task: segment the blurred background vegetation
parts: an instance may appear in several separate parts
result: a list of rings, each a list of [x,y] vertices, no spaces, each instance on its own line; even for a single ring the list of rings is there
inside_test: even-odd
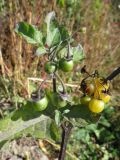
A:
[[[44,65],[45,57],[39,57],[34,56],[35,48],[28,44],[22,39],[15,34],[14,29],[17,23],[21,21],[25,21],[35,25],[40,29],[43,24],[44,18],[47,13],[54,10],[60,23],[67,27],[70,33],[74,34],[74,38],[83,46],[86,58],[82,64],[77,65],[74,69],[77,74],[71,75],[71,80],[80,81],[77,76],[80,75],[80,68],[86,64],[88,71],[93,72],[96,68],[102,76],[106,76],[120,65],[120,0],[0,0],[0,108],[1,118],[19,106],[22,102],[24,98],[28,98],[27,77],[34,77],[43,78],[45,74],[43,69]],[[108,108],[105,112],[98,124],[90,124],[86,129],[76,128],[74,129],[68,147],[68,151],[74,154],[78,159],[85,160],[89,159],[92,160],[107,160],[111,159],[118,160],[120,159],[120,98],[120,76],[116,77],[111,84],[111,90],[112,98],[111,103],[113,107]],[[55,151],[52,154],[50,149],[48,149],[53,160],[55,157]],[[34,87],[32,84],[30,88]],[[52,148],[56,150],[55,147]],[[47,143],[48,147],[49,143]]]

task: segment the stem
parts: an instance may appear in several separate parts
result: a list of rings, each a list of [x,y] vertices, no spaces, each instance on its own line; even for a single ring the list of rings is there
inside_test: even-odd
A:
[[[68,47],[67,58],[68,60],[70,57],[70,43],[68,43]]]
[[[50,60],[54,61],[55,58],[58,51],[59,46],[63,43],[61,42],[56,46],[58,47],[55,47],[51,53],[50,52],[51,56]]]
[[[53,80],[53,92],[56,92],[56,77],[54,73],[52,78]]]
[[[119,67],[111,73],[105,80],[106,81],[110,80],[108,81],[110,81],[114,78],[119,74],[120,74],[120,67]]]
[[[46,77],[41,83],[39,87],[37,93],[38,91],[38,95],[39,99],[41,96],[40,93],[41,95],[42,84],[43,86],[44,82],[45,84],[48,79],[48,77]]]
[[[62,85],[63,89],[63,93],[66,93],[66,89],[64,83],[60,77],[56,72],[55,74],[56,76],[59,80]]]
[[[58,160],[64,160],[66,152],[67,143],[71,132],[73,126],[72,125],[70,122],[66,121],[66,123],[65,121],[62,127],[62,139],[60,151]]]
[[[57,47],[56,47],[50,52],[49,53],[49,57],[50,61],[53,61],[54,59],[54,55],[56,51]]]

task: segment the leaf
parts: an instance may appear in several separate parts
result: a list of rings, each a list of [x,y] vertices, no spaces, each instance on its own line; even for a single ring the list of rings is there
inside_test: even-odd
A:
[[[43,45],[42,39],[43,39],[42,33],[39,31],[38,30],[34,25],[29,24],[25,22],[19,22],[16,27],[15,29],[16,33],[20,34],[28,43],[33,44],[39,44]]]
[[[60,131],[60,127],[58,127],[54,121],[52,121],[50,127],[50,134],[53,140],[58,141],[60,141],[60,134],[61,136]]]
[[[71,121],[71,120],[76,122],[74,124],[78,126],[84,126],[89,124],[98,122],[98,121],[101,116],[101,114],[93,114],[89,109],[87,106],[81,104],[73,105],[68,104],[66,107],[60,108],[58,109],[60,110],[56,110],[56,108],[54,108],[54,105],[53,107],[51,102],[50,105],[46,111],[49,116],[51,113],[55,113],[55,121],[58,126],[62,120],[63,115]],[[49,100],[50,103],[52,98],[52,93],[49,89],[48,91],[47,89],[46,94]],[[52,118],[52,119],[54,118],[54,114]]]
[[[64,115],[71,120],[75,122],[73,123],[78,126],[85,126],[91,123],[96,123],[99,119],[101,115],[101,114],[94,115],[88,108],[89,107],[79,104],[78,105],[68,106],[64,109],[69,109],[70,111],[69,113],[65,114]]]
[[[39,56],[43,55],[47,52],[44,46],[40,46],[36,51],[36,55]]]
[[[62,41],[66,40],[70,38],[70,36],[67,30],[64,26],[60,25],[62,26],[59,26],[60,33],[61,35],[61,39]]]
[[[45,139],[43,138],[50,139],[51,137],[49,133],[50,128],[51,120],[48,116],[45,116],[43,112],[38,112],[34,109],[36,108],[31,107],[29,103],[26,104],[26,105],[12,113],[8,116],[1,120],[0,121],[0,144],[2,147],[2,143],[12,139],[15,137],[19,137],[24,133],[25,135],[29,135],[28,134],[35,137]]]
[[[88,131],[84,129],[79,129],[75,134],[74,136],[76,140],[77,139],[79,142],[80,140],[86,143],[90,140],[90,137]]]
[[[45,23],[47,24],[47,33],[46,44],[50,47],[52,47],[58,44],[59,42],[60,44],[61,38],[60,31],[59,30],[59,26],[56,20],[55,19],[55,12],[54,11],[49,13],[48,14],[45,19]]]
[[[78,62],[84,59],[84,55],[82,46],[80,44],[76,47],[72,47],[71,50],[71,51],[73,55],[73,60],[76,62]]]
[[[4,129],[0,134],[0,142],[13,138],[15,135],[24,130],[29,128],[30,127],[35,126],[33,125],[37,125],[36,124],[41,122],[43,127],[43,122],[47,120],[47,118],[42,115],[43,116],[41,116],[37,118],[31,119],[33,120],[24,121],[18,120],[14,122],[12,121],[9,122],[7,126],[5,125],[4,125]],[[44,138],[45,136],[45,128],[44,131],[42,127],[41,130],[41,136],[42,134],[41,138]],[[4,122],[2,123],[4,124]]]
[[[67,109],[63,111],[63,114],[66,114],[70,112],[70,111],[71,110]]]
[[[68,49],[69,48],[65,47],[63,48],[59,51],[57,55],[59,60],[60,59],[61,59],[65,57],[68,50]]]
[[[53,11],[49,13],[48,13],[45,19],[45,21],[47,24],[48,30],[50,27],[50,25],[51,21],[55,19],[55,12]]]
[[[3,141],[1,142],[0,143],[0,150],[7,142],[8,141]]]
[[[86,130],[88,130],[90,132],[95,132],[93,131],[97,130],[97,125],[95,124],[91,124],[86,126]]]
[[[61,112],[57,110],[55,110],[55,121],[58,126],[60,125],[61,119]]]
[[[104,128],[103,127],[100,131],[100,136],[99,134],[100,138],[99,136],[99,141],[103,143],[103,142],[106,143],[104,142],[109,142],[115,140],[115,137],[113,133],[112,135],[112,132]]]
[[[52,47],[58,44],[58,42],[59,44],[61,40],[61,36],[58,28],[54,28],[53,31],[48,30],[50,31],[47,33],[47,35],[46,44],[50,47]]]

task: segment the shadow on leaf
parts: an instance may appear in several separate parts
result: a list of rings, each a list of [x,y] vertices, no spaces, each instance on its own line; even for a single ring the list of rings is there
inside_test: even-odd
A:
[[[22,107],[14,112],[11,118],[11,120],[15,121],[21,118],[22,118],[22,120],[26,121],[31,119],[39,117],[42,113],[43,112],[39,112],[33,107],[35,106],[31,106],[30,102],[28,100],[27,104],[26,104]]]
[[[71,118],[77,118],[77,119],[81,118],[85,120],[86,122],[91,123],[91,122],[94,123],[98,121],[101,115],[102,114],[94,114],[90,111],[88,107],[80,104],[79,105],[71,106],[70,108],[70,112],[65,115],[66,117]]]
[[[2,148],[7,141],[8,140],[3,140],[5,141],[0,142],[0,150]]]

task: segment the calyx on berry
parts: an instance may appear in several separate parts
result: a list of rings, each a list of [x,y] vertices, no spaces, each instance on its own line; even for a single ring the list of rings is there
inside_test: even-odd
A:
[[[34,108],[38,111],[42,111],[46,109],[48,105],[48,100],[46,95],[45,94],[41,94],[41,96],[40,97],[36,96],[37,97],[32,96],[32,104]]]

